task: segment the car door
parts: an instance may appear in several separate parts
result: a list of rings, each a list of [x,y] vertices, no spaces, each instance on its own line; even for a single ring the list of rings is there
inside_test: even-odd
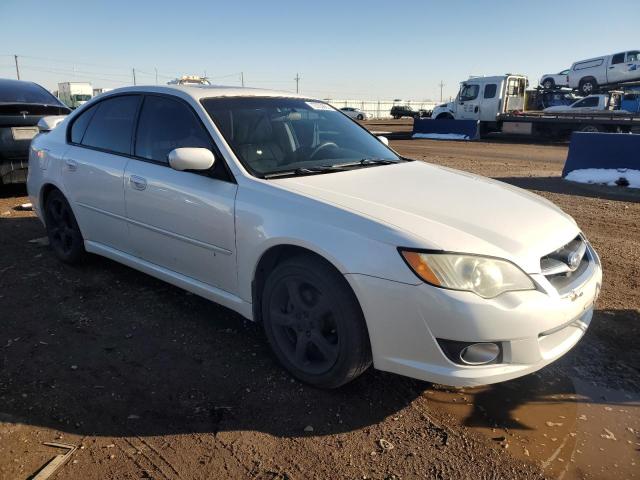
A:
[[[237,290],[234,209],[237,186],[227,169],[209,134],[191,106],[176,97],[164,95],[145,95],[139,117],[134,147],[134,156],[127,165],[125,175],[125,198],[127,215],[134,254],[148,262],[185,276],[232,293]],[[181,147],[198,147],[212,149],[216,158],[213,170],[205,172],[176,171],[168,165],[168,155],[171,150]]]
[[[498,83],[488,83],[483,86],[482,93],[482,102],[480,106],[479,119],[486,122],[495,122],[499,108],[498,87]]]
[[[125,212],[123,181],[125,169],[131,151],[133,128],[138,107],[141,99],[140,95],[123,95],[105,99],[83,112],[71,123],[68,133],[68,140],[71,145],[63,159],[62,176],[65,192],[73,208],[85,240],[99,243],[126,252],[130,252],[129,236]]]
[[[480,116],[480,85],[477,83],[465,83],[462,87],[458,96],[458,105],[456,119],[477,120]]]

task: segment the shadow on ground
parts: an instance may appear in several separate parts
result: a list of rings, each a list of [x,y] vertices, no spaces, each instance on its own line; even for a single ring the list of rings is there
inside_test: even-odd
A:
[[[621,187],[611,187],[599,185],[591,185],[567,181],[560,177],[495,177],[495,180],[501,181],[524,189],[567,195],[578,196],[608,200],[630,202],[640,202],[640,190]]]

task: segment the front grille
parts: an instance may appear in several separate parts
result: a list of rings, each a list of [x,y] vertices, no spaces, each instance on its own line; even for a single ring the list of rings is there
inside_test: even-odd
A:
[[[581,282],[581,278],[588,269],[593,258],[586,241],[580,234],[575,239],[556,250],[541,258],[541,272],[555,289],[561,294],[567,293],[578,286]]]

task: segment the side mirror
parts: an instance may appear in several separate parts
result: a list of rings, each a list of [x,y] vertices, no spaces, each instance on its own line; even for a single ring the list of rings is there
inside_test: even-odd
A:
[[[215,161],[215,158],[213,154],[209,149],[203,148],[176,148],[169,153],[168,157],[169,165],[175,170],[181,171],[186,170],[206,170],[212,167]]]
[[[63,121],[67,117],[64,115],[59,115],[55,116],[46,116],[41,118],[38,122],[37,126],[40,132],[47,132],[53,130],[57,125]]]
[[[378,136],[379,141],[385,145],[385,146],[389,146],[389,141],[387,137],[385,136]]]

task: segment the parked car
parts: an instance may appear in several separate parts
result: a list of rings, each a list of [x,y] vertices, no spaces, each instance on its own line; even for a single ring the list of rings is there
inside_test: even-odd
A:
[[[359,120],[363,120],[370,117],[369,116],[369,115],[363,111],[357,108],[348,107],[344,107],[339,110],[343,112],[343,113],[351,118]]]
[[[555,74],[545,74],[541,77],[540,84],[544,89],[549,90],[560,87],[564,87],[568,86],[568,75],[570,70],[568,69]]]
[[[418,118],[421,116],[419,111],[415,111],[409,106],[396,105],[392,107],[390,111],[390,115],[395,119],[399,119],[403,117],[407,117]]]
[[[602,94],[590,95],[576,101],[570,105],[561,105],[553,106],[543,109],[547,113],[586,113],[608,111],[614,112],[629,113],[621,110],[622,92],[611,92],[607,94]]]
[[[20,183],[25,181],[28,158],[29,145],[32,139],[38,132],[37,123],[44,116],[69,114],[70,110],[49,92],[39,85],[31,82],[6,79],[0,79],[0,184]]]
[[[35,211],[44,224],[54,253],[62,262],[78,263],[86,252],[100,254],[219,303],[262,325],[276,357],[295,378],[319,387],[337,387],[359,376],[372,362],[376,368],[429,381],[453,385],[476,385],[503,381],[534,372],[563,355],[577,343],[589,326],[602,278],[599,258],[572,218],[547,200],[507,184],[419,161],[403,159],[379,139],[324,102],[294,94],[242,88],[148,86],[124,88],[105,93],[77,109],[52,131],[36,136],[31,149],[28,190]]]
[[[632,50],[594,58],[577,62],[573,64],[569,72],[569,87],[579,90],[582,95],[589,95],[596,92],[600,86],[608,85],[637,80],[640,80],[640,50]]]

